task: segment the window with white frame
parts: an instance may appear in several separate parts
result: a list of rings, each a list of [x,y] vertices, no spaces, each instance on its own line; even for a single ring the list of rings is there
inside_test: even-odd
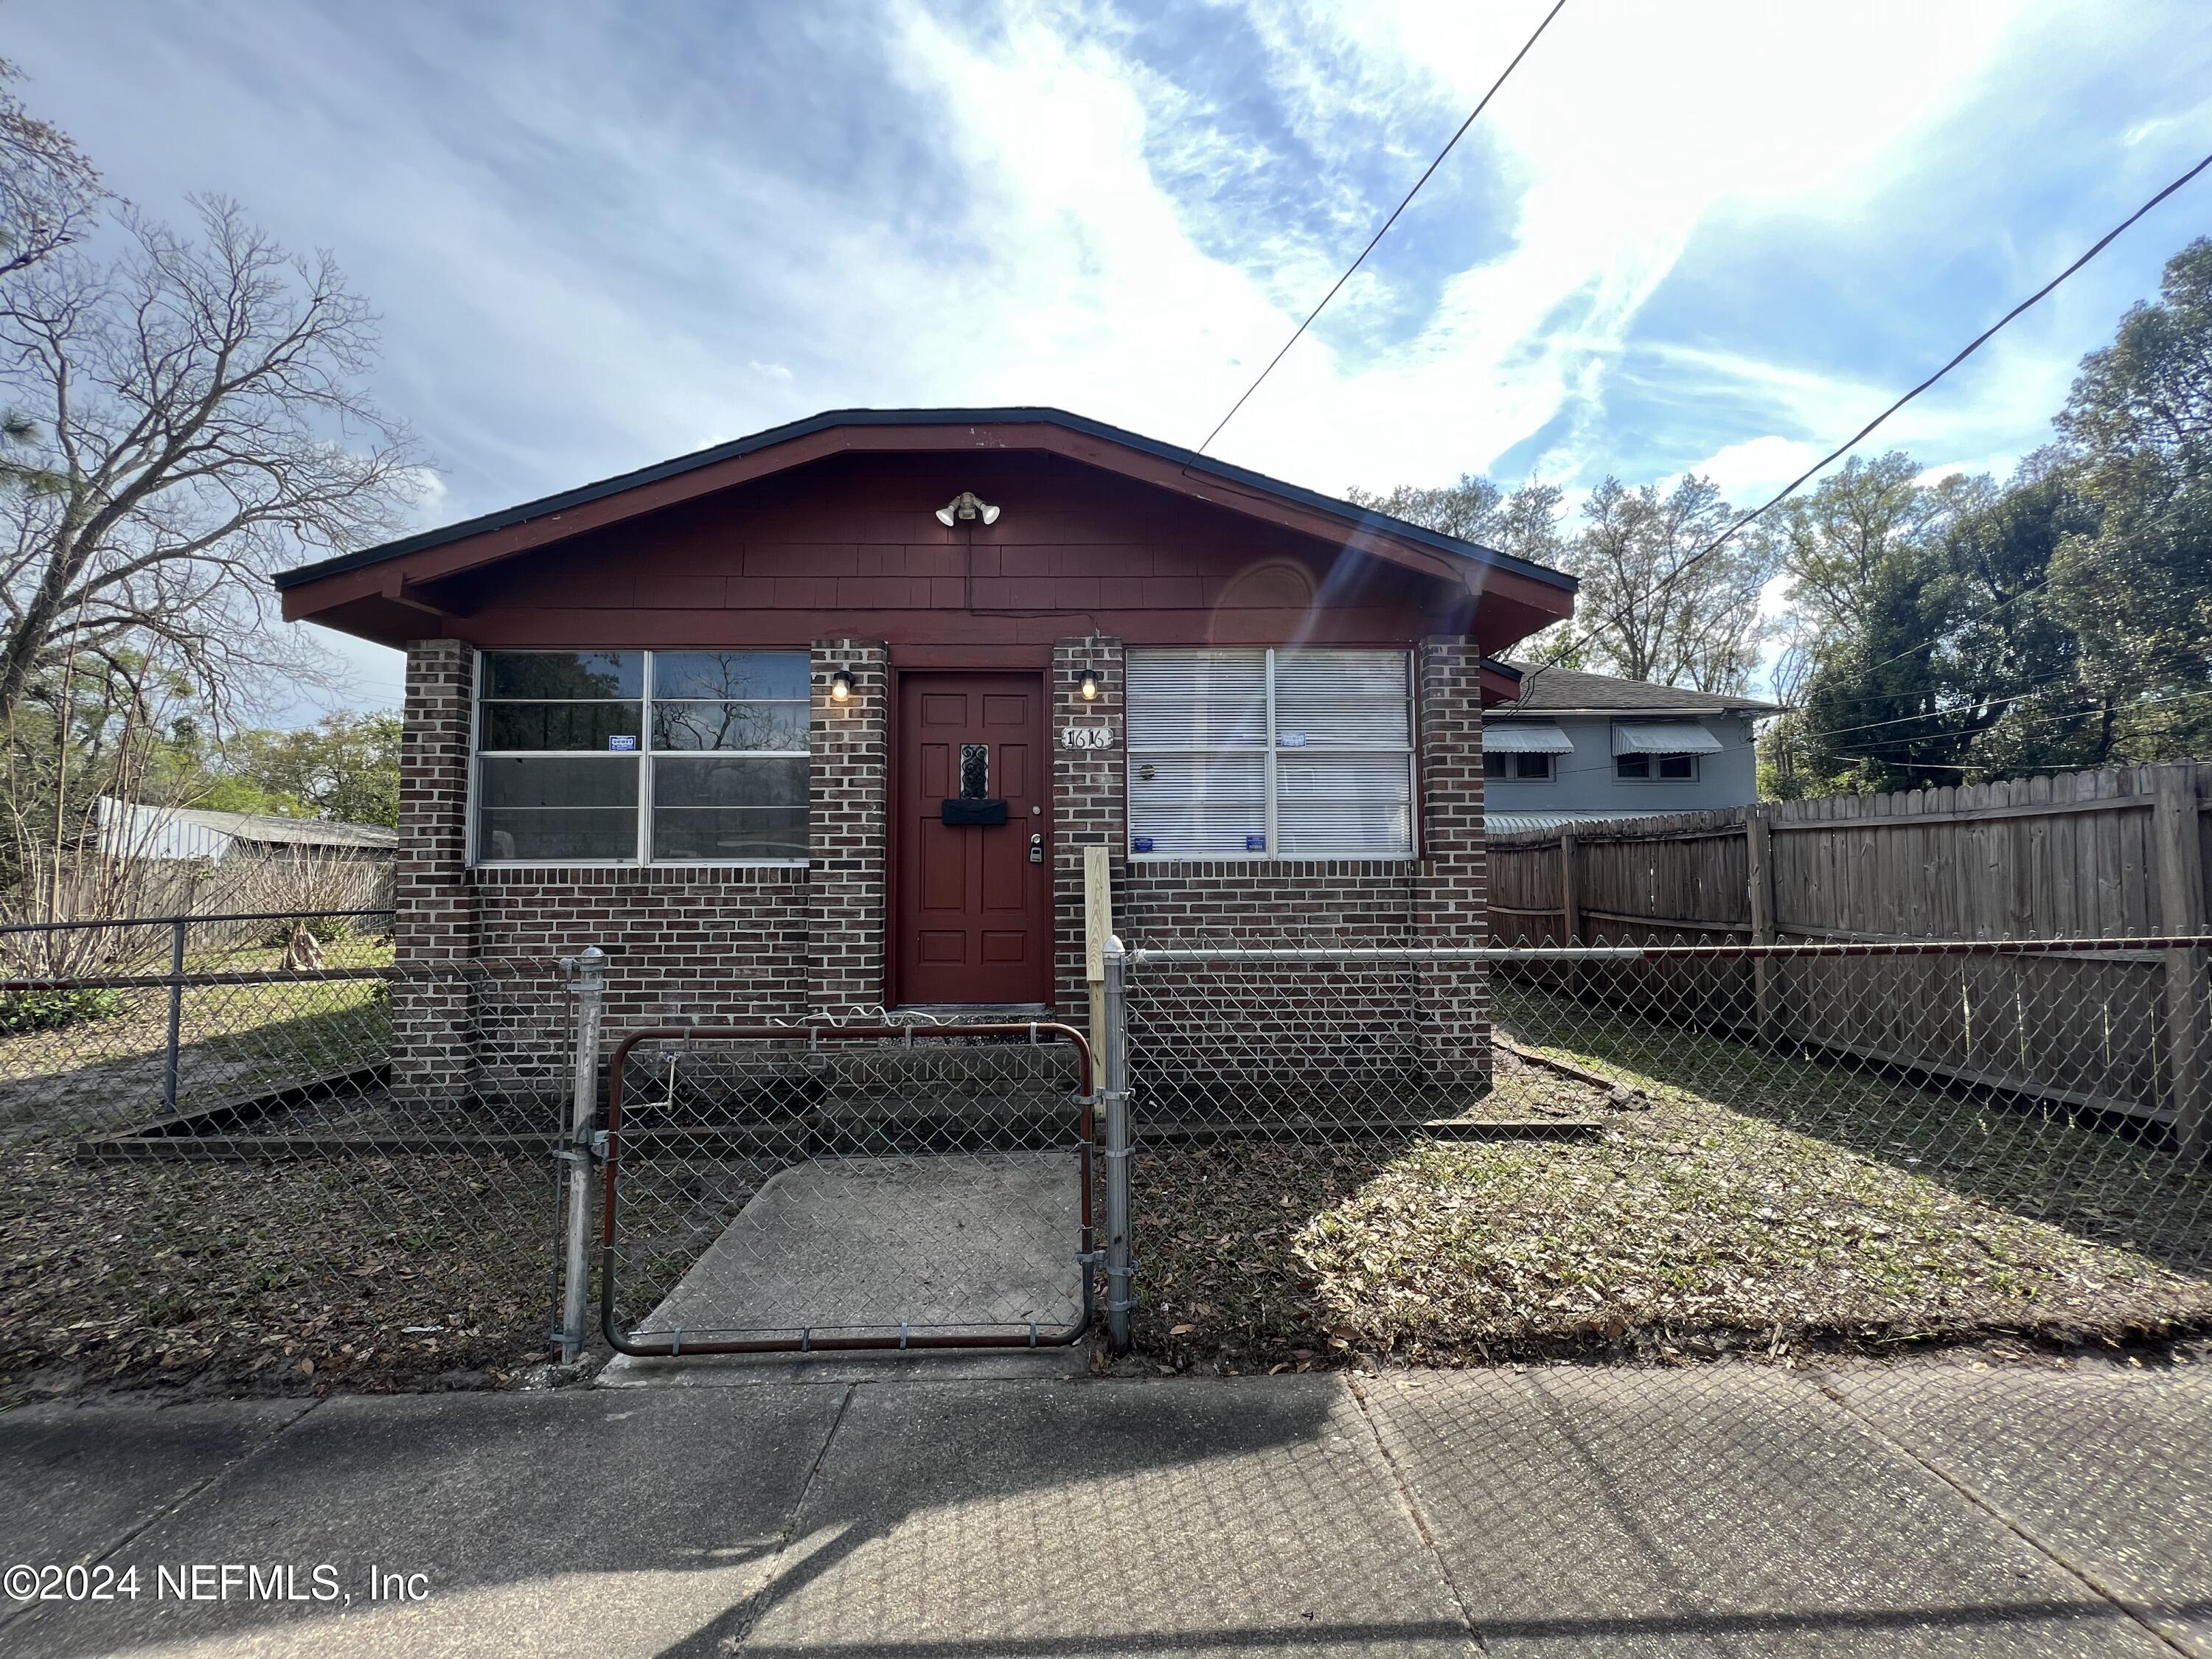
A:
[[[628,651],[485,652],[479,658],[475,855],[479,863],[799,862],[807,855],[809,664],[805,651]]]
[[[1127,762],[1130,848],[1135,857],[1378,860],[1409,858],[1413,852],[1413,755],[1410,657],[1406,652],[1315,648],[1270,650],[1131,650],[1127,661]]]

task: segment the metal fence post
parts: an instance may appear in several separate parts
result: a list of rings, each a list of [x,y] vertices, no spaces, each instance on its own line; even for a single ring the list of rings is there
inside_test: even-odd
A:
[[[597,1107],[599,1041],[605,983],[605,953],[592,945],[575,958],[576,1013],[569,1144],[565,1152],[569,1163],[566,1223],[565,1269],[561,1339],[562,1364],[574,1364],[581,1353],[586,1332],[592,1183],[592,1127]]]
[[[1109,1338],[1114,1353],[1126,1353],[1130,1346],[1133,1262],[1131,1249],[1131,1133],[1128,1108],[1126,951],[1118,936],[1108,938],[1103,946],[1104,1052],[1102,1060],[1105,1141],[1107,1233],[1105,1248]]]
[[[180,916],[172,922],[167,1039],[163,1089],[164,1109],[173,1115],[178,1109],[179,1058],[183,988],[182,979],[185,967],[187,921]]]

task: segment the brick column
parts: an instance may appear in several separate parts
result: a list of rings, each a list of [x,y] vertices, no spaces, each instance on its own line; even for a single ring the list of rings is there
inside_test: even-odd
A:
[[[1485,839],[1480,648],[1471,638],[1454,636],[1425,639],[1417,653],[1421,846],[1415,881],[1415,921],[1420,942],[1435,945],[1479,945],[1487,943],[1486,843]],[[1422,1000],[1423,1039],[1440,1085],[1488,1078],[1490,1053],[1486,972],[1480,966],[1434,964],[1425,971]]]
[[[477,952],[475,896],[466,870],[467,809],[475,653],[460,641],[428,640],[408,644],[398,812],[398,852],[394,885],[396,963],[403,974],[393,989],[391,1085],[395,1098],[421,1101],[453,1099],[467,1092],[473,1053],[471,991],[463,974]]]
[[[1124,694],[1124,655],[1119,639],[1072,638],[1056,641],[1048,681],[1052,785],[1055,1011],[1060,1018],[1082,1024],[1090,1017],[1085,975],[1084,848],[1101,845],[1109,848],[1116,909],[1127,896]],[[1111,736],[1108,748],[1072,748],[1063,734],[1071,727],[1104,728]],[[1079,690],[1085,668],[1097,673],[1100,694],[1095,702],[1084,702]]]
[[[807,1005],[811,1013],[843,1015],[881,1006],[884,1000],[890,708],[887,648],[881,644],[841,639],[814,641],[811,665]],[[830,697],[830,676],[840,668],[853,675],[854,690],[842,704]]]

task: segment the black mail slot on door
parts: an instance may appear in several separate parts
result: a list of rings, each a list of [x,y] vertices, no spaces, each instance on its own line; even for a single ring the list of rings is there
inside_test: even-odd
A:
[[[1008,822],[1007,804],[1004,799],[948,799],[941,800],[941,822],[946,825],[1003,825]]]

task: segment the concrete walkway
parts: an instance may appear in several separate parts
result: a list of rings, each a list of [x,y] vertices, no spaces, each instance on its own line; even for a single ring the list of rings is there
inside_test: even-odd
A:
[[[1073,1152],[987,1152],[908,1156],[824,1158],[795,1165],[772,1176],[632,1334],[641,1340],[737,1334],[795,1338],[808,1330],[896,1336],[905,1322],[916,1330],[1012,1333],[1033,1324],[1047,1333],[1073,1328],[1081,1320],[1080,1163]],[[611,1384],[652,1374],[666,1363],[616,1357],[601,1379]]]
[[[2212,1655],[2212,1375],[1947,1365],[1815,1376],[1736,1364],[1663,1372],[1562,1368],[1222,1380],[1103,1379],[922,1368],[910,1357],[880,1368],[726,1367],[714,1386],[226,1404],[40,1406],[0,1415],[0,1562],[91,1562],[138,1575],[138,1599],[0,1608],[0,1652],[60,1656],[101,1653],[415,1655],[434,1653],[916,1656],[1760,1654]],[[228,1599],[175,1600],[191,1566],[237,1567]],[[295,1573],[254,1585],[246,1566]]]

